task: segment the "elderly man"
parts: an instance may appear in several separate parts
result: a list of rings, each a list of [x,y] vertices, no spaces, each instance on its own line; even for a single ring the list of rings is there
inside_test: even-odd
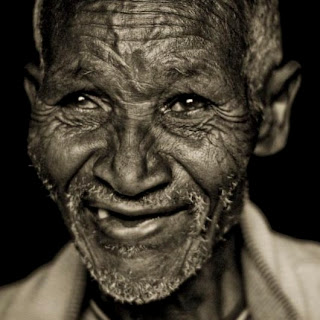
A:
[[[320,250],[317,245],[287,238],[271,231],[259,210],[248,198],[246,172],[251,154],[270,155],[282,149],[287,139],[290,108],[300,84],[299,66],[296,62],[282,63],[281,39],[276,0],[165,0],[161,1],[119,0],[38,0],[35,7],[34,24],[36,46],[40,57],[39,65],[29,64],[25,85],[32,107],[29,137],[29,153],[41,179],[60,209],[79,255],[72,245],[67,245],[53,261],[22,281],[0,291],[0,319],[79,319],[83,320],[106,319],[202,319],[319,319],[320,277]]]

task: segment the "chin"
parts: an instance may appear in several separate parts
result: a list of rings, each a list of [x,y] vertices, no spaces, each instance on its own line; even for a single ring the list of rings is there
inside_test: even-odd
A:
[[[147,247],[143,248],[140,246],[114,248],[112,252],[88,245],[76,239],[76,246],[81,254],[83,260],[92,277],[96,280],[102,293],[118,301],[125,303],[144,304],[165,298],[169,296],[187,279],[196,273],[202,266],[210,256],[210,249],[207,242],[200,237],[197,239],[186,239],[184,243],[178,246],[170,246],[170,251],[160,247],[151,249]],[[136,252],[127,257],[122,253],[127,250]]]
[[[96,201],[98,195],[107,203],[117,203],[113,197],[105,193],[105,188],[93,185],[86,184],[80,187],[71,188],[59,204],[73,237],[75,245],[78,250],[83,261],[91,275],[98,283],[102,293],[113,298],[118,301],[128,303],[143,304],[168,297],[184,282],[199,271],[211,255],[215,245],[237,220],[224,218],[233,216],[230,212],[230,201],[221,196],[214,200],[208,198],[199,188],[179,189],[184,191],[178,195],[169,197],[171,205],[173,199],[179,199],[179,203],[170,207],[171,209],[160,214],[156,211],[146,210],[143,215],[133,216],[134,209],[130,209],[132,214],[129,218],[123,210],[123,202],[119,200],[117,212],[111,210],[109,204],[108,211],[102,203]],[[158,208],[168,208],[168,199],[158,200],[153,199],[152,204]],[[233,196],[229,189],[221,195]],[[135,208],[136,203],[132,203],[129,208]],[[147,208],[143,201],[142,208]]]
[[[82,201],[81,197],[69,195],[67,204],[64,208],[64,216],[68,217],[67,222],[74,239],[75,245],[92,277],[97,281],[103,293],[119,301],[128,303],[143,304],[156,300],[162,299],[170,295],[187,279],[196,273],[209,258],[212,251],[212,242],[208,239],[213,239],[211,218],[209,218],[211,205],[209,199],[198,192],[192,191],[186,196],[188,205],[177,206],[177,210],[162,216],[151,215],[147,218],[130,221],[122,221],[120,217],[112,213],[108,216],[100,214]]]

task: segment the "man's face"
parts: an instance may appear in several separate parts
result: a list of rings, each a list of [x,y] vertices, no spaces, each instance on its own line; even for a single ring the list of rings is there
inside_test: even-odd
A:
[[[68,18],[68,23],[53,36],[38,100],[33,109],[29,140],[30,154],[44,182],[50,189],[61,211],[88,268],[99,283],[103,291],[122,301],[141,303],[167,296],[185,280],[197,271],[209,257],[213,247],[235,222],[240,209],[247,164],[252,152],[256,135],[256,124],[251,115],[246,96],[246,82],[240,71],[244,50],[241,20],[225,3],[216,2],[210,8],[204,2],[197,7],[177,2],[143,2],[114,0],[80,5]]]

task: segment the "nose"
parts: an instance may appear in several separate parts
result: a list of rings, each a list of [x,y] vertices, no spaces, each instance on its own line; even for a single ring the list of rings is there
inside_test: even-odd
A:
[[[132,197],[137,196],[142,196],[142,194],[160,189],[170,183],[171,179],[171,171],[168,163],[166,163],[164,158],[152,151],[153,140],[148,132],[136,126],[127,126],[122,128],[121,135],[118,133],[119,139],[117,146],[114,150],[108,150],[109,154],[98,159],[94,167],[94,175],[102,181],[113,188],[119,194]]]

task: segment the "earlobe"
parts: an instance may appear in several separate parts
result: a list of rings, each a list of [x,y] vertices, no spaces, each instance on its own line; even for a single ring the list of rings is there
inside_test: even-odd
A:
[[[25,67],[24,88],[31,104],[33,106],[35,105],[37,93],[41,82],[41,72],[38,66],[37,66],[33,64],[29,64]]]
[[[265,109],[259,135],[254,154],[260,156],[266,156],[274,154],[280,151],[285,147],[289,133],[291,108],[301,83],[300,65],[296,61],[292,61],[273,71],[265,87]]]

